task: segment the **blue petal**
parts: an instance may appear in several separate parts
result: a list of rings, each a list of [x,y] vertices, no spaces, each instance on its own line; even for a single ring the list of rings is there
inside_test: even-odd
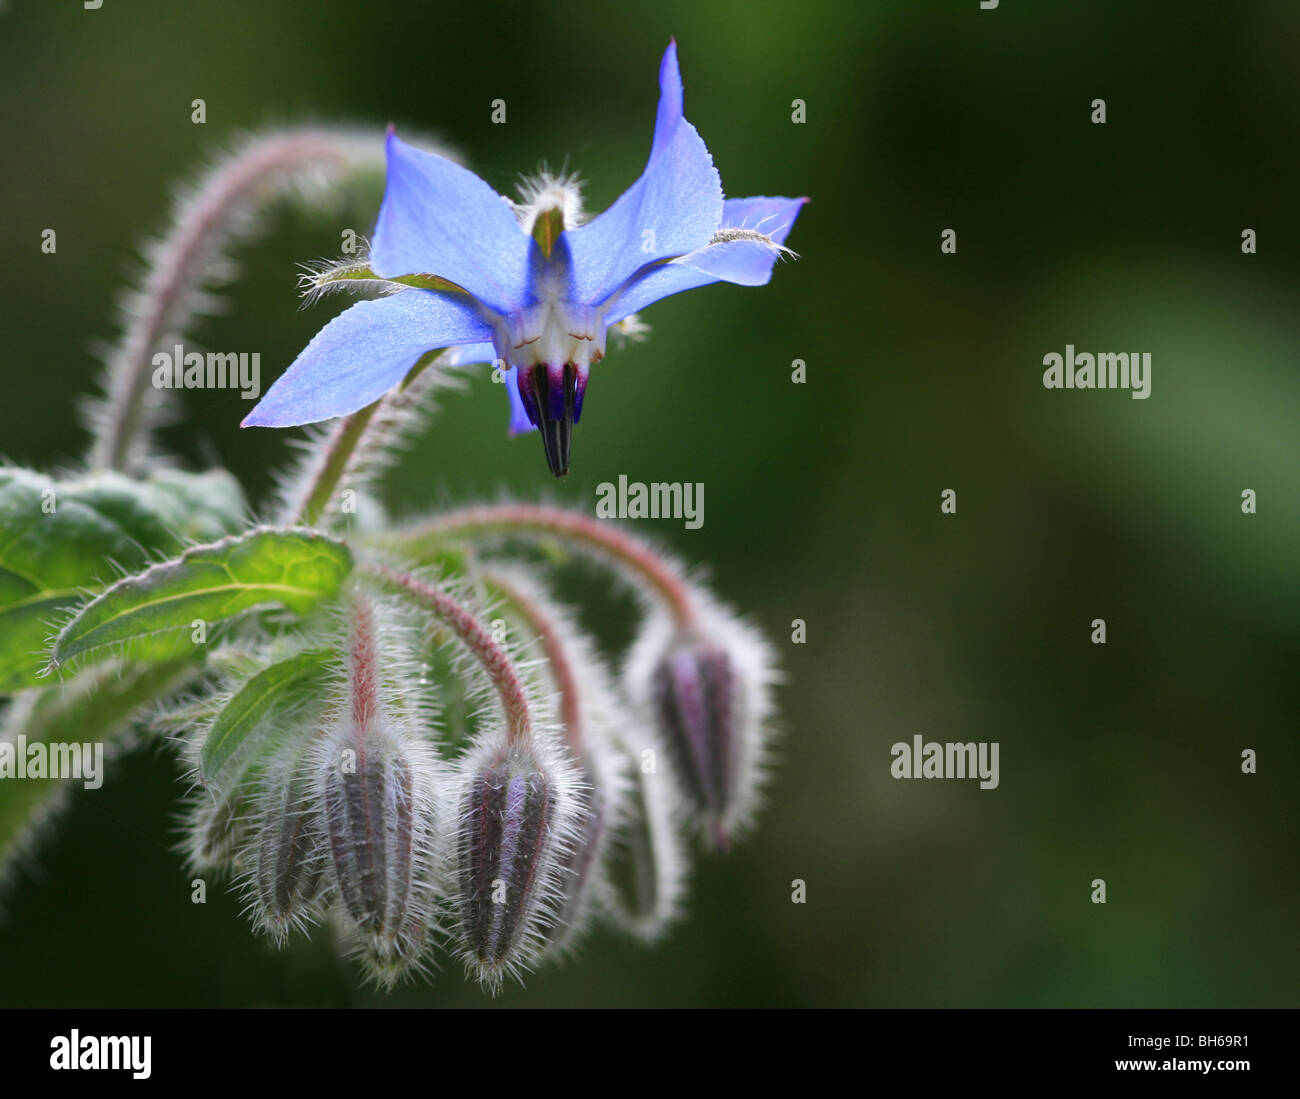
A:
[[[682,118],[684,97],[677,56],[675,39],[672,39],[662,58],[659,73],[660,99],[657,107],[656,124],[652,147],[651,158],[671,140],[678,122]]]
[[[508,428],[508,433],[511,437],[537,429],[528,416],[518,390],[518,367],[512,367],[508,370],[502,372],[510,408],[510,418]]]
[[[423,353],[436,348],[483,341],[492,331],[469,300],[412,288],[381,299],[362,301],[328,322],[243,421],[241,426],[284,427],[315,422],[351,413],[373,402],[399,383]]]
[[[755,230],[770,237],[779,244],[784,243],[803,205],[809,201],[806,197],[794,198],[757,196],[741,199],[728,199],[724,205],[724,213],[720,228],[739,228]]]
[[[497,357],[496,351],[493,343],[489,341],[459,345],[447,350],[445,366],[456,367],[471,364],[489,362],[495,362]]]
[[[462,287],[500,315],[526,305],[530,241],[504,198],[478,176],[445,158],[413,148],[390,132],[387,141],[387,185],[370,251],[371,266],[380,277],[389,278],[419,273],[436,275]]]
[[[601,304],[644,264],[697,251],[707,244],[723,217],[722,185],[707,148],[695,129],[682,118],[682,89],[675,48],[672,42],[665,53],[660,68],[660,98],[651,155],[643,175],[609,209],[589,223],[564,233],[572,259],[572,299],[583,304]]]
[[[768,283],[779,252],[773,247],[755,241],[729,241],[710,245],[677,261],[645,269],[630,279],[606,313],[606,324],[612,324],[667,296],[718,281],[726,281],[750,287]],[[732,228],[752,229],[764,233],[779,245],[784,242],[805,200],[760,196],[727,201],[721,229]]]

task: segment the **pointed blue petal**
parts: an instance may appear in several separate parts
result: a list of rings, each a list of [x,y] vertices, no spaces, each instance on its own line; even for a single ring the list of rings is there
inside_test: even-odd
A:
[[[241,426],[284,427],[315,422],[351,413],[371,403],[400,382],[422,354],[431,349],[484,340],[492,331],[469,300],[412,288],[381,299],[361,301],[329,322],[317,335],[244,420]]]
[[[671,140],[677,124],[683,113],[683,89],[677,57],[676,42],[672,39],[662,58],[659,73],[660,99],[657,107],[656,124],[652,147],[651,158]]]
[[[445,158],[409,146],[390,132],[387,141],[387,185],[370,251],[371,266],[380,277],[389,278],[419,273],[435,275],[462,286],[499,315],[525,305],[529,268],[529,239],[506,200],[478,176]]]
[[[725,281],[748,286],[765,285],[769,280],[779,252],[772,247],[753,241],[732,241],[713,244],[682,259],[641,271],[630,280],[606,313],[606,324],[613,324],[665,297],[717,281]],[[779,244],[784,242],[805,200],[762,196],[728,201],[721,228],[753,229],[766,234]]]
[[[586,225],[564,232],[572,260],[572,298],[583,304],[600,304],[647,262],[697,251],[706,245],[721,221],[723,210],[722,184],[706,146],[693,126],[682,118],[682,89],[674,42],[667,49],[660,67],[660,98],[651,155],[644,173],[610,208]]]

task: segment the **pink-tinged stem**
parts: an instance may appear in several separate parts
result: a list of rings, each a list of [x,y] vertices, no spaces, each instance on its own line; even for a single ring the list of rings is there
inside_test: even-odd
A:
[[[351,602],[350,671],[351,706],[353,726],[356,731],[359,752],[363,751],[366,737],[373,725],[378,711],[378,663],[373,610],[363,598],[353,598]]]
[[[241,227],[241,217],[310,170],[340,171],[360,160],[357,137],[320,128],[277,132],[254,140],[203,178],[191,196],[179,204],[171,228],[151,252],[151,264],[142,287],[131,296],[125,333],[109,359],[108,394],[96,422],[97,436],[89,464],[96,468],[124,469],[130,463],[138,436],[148,427],[153,395],[150,390],[154,356],[163,340],[179,337],[202,299],[200,291],[223,246]]]
[[[485,571],[482,578],[493,589],[503,594],[525,621],[539,636],[561,699],[560,715],[564,726],[566,740],[575,759],[581,760],[583,756],[583,741],[579,687],[566,647],[553,621],[539,604],[504,577],[495,572]]]
[[[648,547],[617,527],[571,511],[539,505],[507,504],[468,507],[445,512],[428,522],[399,531],[385,540],[405,547],[460,538],[478,538],[502,535],[548,535],[573,542],[600,554],[621,570],[631,572],[646,583],[662,598],[680,627],[687,631],[695,625],[697,614],[693,598],[684,580],[670,564]]]
[[[507,722],[507,740],[513,746],[529,745],[532,737],[531,711],[523,684],[510,657],[492,638],[490,633],[479,619],[451,596],[406,574],[378,565],[364,565],[363,570],[404,591],[447,626],[480,662],[500,696]]]

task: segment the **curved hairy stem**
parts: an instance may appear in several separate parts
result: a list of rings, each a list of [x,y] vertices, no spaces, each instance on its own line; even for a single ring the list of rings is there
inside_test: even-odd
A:
[[[424,354],[400,384],[377,401],[340,420],[324,433],[309,441],[299,465],[283,477],[279,497],[280,522],[291,525],[318,526],[323,520],[333,499],[343,486],[357,488],[377,480],[436,411],[439,390],[457,387],[463,380],[448,369],[446,353],[435,350]]]
[[[380,538],[382,545],[414,555],[455,542],[505,536],[541,538],[552,537],[597,555],[636,584],[646,585],[663,600],[679,626],[689,631],[698,619],[694,596],[679,569],[649,546],[614,526],[574,512],[542,505],[505,504],[461,508],[441,513],[433,519],[399,529]]]
[[[344,478],[352,458],[381,402],[377,401],[344,418],[330,433],[320,451],[318,464],[309,477],[302,501],[288,521],[295,524],[316,527],[333,494]]]
[[[576,675],[565,644],[555,623],[542,606],[504,573],[485,568],[481,573],[481,578],[491,592],[504,598],[508,603],[540,638],[550,671],[560,695],[559,715],[564,727],[565,737],[576,761],[583,758],[583,737],[580,698]]]
[[[291,187],[321,175],[328,179],[362,168],[381,169],[383,160],[381,140],[345,131],[315,128],[286,130],[255,137],[213,167],[177,204],[169,230],[146,250],[148,267],[142,285],[128,297],[123,335],[108,356],[104,398],[92,409],[93,445],[90,457],[91,467],[127,470],[144,457],[146,433],[154,426],[159,410],[159,393],[151,386],[154,353],[181,335],[194,316],[212,304],[204,289],[229,274],[222,270],[223,250],[231,241],[249,233],[258,207]]]
[[[360,566],[363,571],[406,594],[451,630],[481,664],[500,697],[507,723],[507,739],[511,744],[526,745],[531,742],[532,734],[531,706],[525,688],[511,657],[492,637],[491,633],[473,613],[450,595],[405,573],[374,564]]]

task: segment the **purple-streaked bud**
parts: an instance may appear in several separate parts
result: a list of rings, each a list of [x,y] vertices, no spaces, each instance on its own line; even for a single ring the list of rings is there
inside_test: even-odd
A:
[[[778,678],[769,646],[756,631],[699,592],[691,593],[698,610],[691,624],[672,623],[663,617],[653,617],[630,655],[626,672],[629,693],[651,718],[677,778],[684,807],[708,841],[724,850],[733,834],[750,823],[761,783],[771,708],[771,688]]]
[[[582,933],[603,885],[603,866],[608,832],[617,825],[625,790],[625,759],[612,740],[611,726],[620,708],[606,670],[588,640],[566,610],[554,602],[544,588],[521,570],[488,568],[481,575],[489,588],[502,593],[525,629],[537,635],[550,682],[555,686],[555,727],[584,795],[585,804],[575,816],[572,842],[561,855],[554,923],[545,929],[546,949],[570,948]]]
[[[415,772],[399,741],[376,730],[356,752],[344,747],[333,760],[325,759],[321,776],[322,814],[333,876],[342,903],[350,919],[378,959],[404,957],[422,934],[422,922],[417,918],[418,900],[416,896],[428,825],[427,812],[415,788]]]
[[[293,927],[304,927],[323,886],[324,858],[317,821],[309,800],[311,781],[310,771],[296,758],[289,763],[273,770],[258,828],[253,853],[252,879],[256,893],[256,907],[260,923],[274,939],[283,940]]]
[[[472,753],[462,788],[458,870],[463,944],[468,962],[486,986],[497,987],[503,977],[532,963],[559,906],[561,865],[572,842],[576,815],[584,808],[567,766],[545,760],[529,745],[501,745],[492,750]]]
[[[724,820],[735,793],[740,731],[737,724],[736,675],[727,652],[705,641],[679,643],[667,652],[655,669],[652,687],[657,721],[691,804],[709,820],[719,846],[726,846]]]
[[[390,986],[418,958],[430,917],[430,897],[435,838],[435,767],[429,747],[409,730],[382,685],[393,655],[387,653],[372,604],[354,595],[350,601],[350,638],[347,663],[348,695],[332,727],[316,748],[315,797],[330,880],[363,959],[375,979]]]

